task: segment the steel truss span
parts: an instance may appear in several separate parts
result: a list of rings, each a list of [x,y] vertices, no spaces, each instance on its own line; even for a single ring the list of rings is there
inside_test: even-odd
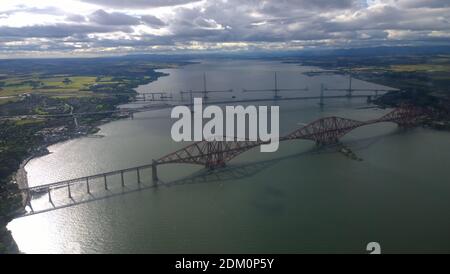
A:
[[[122,189],[130,188],[123,177],[127,174],[135,174],[137,188],[145,187],[142,180],[143,172],[151,169],[153,186],[158,186],[158,166],[169,164],[191,164],[200,165],[211,170],[223,167],[234,158],[247,151],[270,142],[243,140],[235,140],[233,141],[203,141],[194,143],[152,162],[151,164],[79,178],[22,189],[27,205],[31,211],[24,214],[24,216],[36,214],[99,199],[93,194],[99,190],[99,183],[101,184],[100,188],[108,193],[112,177],[119,177]],[[397,124],[401,127],[413,127],[419,124],[428,114],[426,110],[416,107],[405,106],[398,108],[378,119],[366,121],[360,121],[337,117],[328,117],[319,119],[280,138],[280,141],[301,140],[315,141],[319,146],[337,143],[344,136],[353,130],[363,126],[386,122],[392,122]],[[51,207],[44,209],[37,209],[33,208],[34,197],[40,197],[47,194]],[[55,204],[53,192],[62,190],[66,192],[69,202],[62,205]],[[77,201],[74,197],[74,192],[80,190],[92,198],[87,200]]]
[[[360,121],[337,117],[328,117],[317,120],[285,136],[280,138],[280,141],[297,140],[308,140],[316,142],[319,145],[327,145],[337,143],[344,136],[350,132],[360,127],[385,122],[392,122],[397,124],[401,127],[412,127],[417,125],[426,114],[425,109],[409,106],[404,106],[394,110],[381,118],[367,121]],[[155,164],[159,165],[176,163],[181,164],[196,164],[211,169],[222,167],[228,162],[239,155],[251,149],[267,143],[262,141],[258,141],[240,140],[236,139],[233,141],[203,141],[194,143],[186,147],[165,156],[156,161]]]

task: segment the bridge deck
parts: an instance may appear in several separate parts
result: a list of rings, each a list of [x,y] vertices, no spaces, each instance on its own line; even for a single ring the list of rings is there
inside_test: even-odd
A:
[[[73,201],[73,191],[77,190],[91,195],[90,182],[100,178],[100,187],[104,185],[104,190],[108,191],[111,177],[119,174],[122,192],[125,186],[124,175],[133,172],[136,176],[137,185],[140,187],[142,183],[141,172],[151,168],[153,185],[156,186],[159,180],[157,176],[157,166],[165,164],[199,164],[209,169],[214,169],[225,166],[225,164],[242,153],[267,142],[258,141],[240,140],[236,139],[233,141],[215,141],[211,142],[205,141],[197,142],[159,159],[150,164],[124,169],[58,182],[31,187],[22,190],[26,196],[27,204],[31,209],[31,214],[35,213],[32,202],[34,196],[39,196],[43,193],[48,195],[48,201],[56,208],[53,202],[52,196],[52,192],[62,190],[69,199]],[[280,141],[296,140],[298,139],[315,141],[320,144],[326,144],[335,143],[342,137],[349,132],[359,127],[382,122],[392,122],[402,125],[411,125],[417,123],[418,119],[427,114],[422,109],[411,107],[396,109],[380,118],[370,120],[365,122],[337,117],[330,117],[322,118],[300,128],[288,135],[281,137]],[[99,188],[98,180],[94,187]]]
[[[87,181],[93,180],[97,179],[121,174],[130,172],[152,168],[153,164],[148,164],[146,165],[118,170],[86,176],[57,182],[35,186],[27,188],[21,190],[25,191],[38,192],[45,190],[61,187],[67,187],[68,184],[83,183]]]
[[[115,113],[136,112],[144,112],[163,109],[170,108],[181,105],[190,106],[194,104],[190,102],[184,103],[180,101],[176,104],[171,104],[152,106],[149,101],[143,102],[136,101],[134,102],[130,102],[130,104],[146,104],[147,106],[136,108],[130,108],[113,110],[109,111],[95,112],[73,113],[62,114],[34,115],[24,115],[4,116],[0,116],[0,119],[9,119],[25,117],[28,118],[47,118],[70,117],[90,116],[95,115],[111,114]],[[285,101],[317,100],[353,98],[367,98],[374,95],[354,95],[350,97],[343,95],[337,95],[335,96],[314,96],[292,97],[270,98],[239,99],[235,100],[228,100],[214,101],[208,100],[203,102],[204,105],[217,104],[230,104],[241,103],[262,102]]]

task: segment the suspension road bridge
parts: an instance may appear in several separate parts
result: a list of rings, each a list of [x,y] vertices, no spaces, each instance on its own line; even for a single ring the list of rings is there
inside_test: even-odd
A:
[[[143,170],[150,170],[154,186],[158,186],[158,166],[172,164],[188,164],[199,165],[209,170],[219,169],[224,167],[233,159],[245,152],[267,143],[257,140],[240,140],[235,137],[235,141],[210,141],[206,140],[194,143],[142,166],[108,172],[69,180],[22,189],[27,204],[30,209],[27,215],[55,209],[52,196],[53,191],[66,189],[66,195],[72,202],[66,206],[77,204],[73,199],[72,190],[75,188],[82,191],[86,194],[92,195],[93,190],[92,185],[96,185],[96,191],[101,184],[101,189],[108,190],[110,178],[115,177],[119,179],[122,188],[125,188],[125,175],[134,174],[138,186],[142,184]],[[427,111],[421,108],[410,106],[402,106],[379,118],[366,121],[361,121],[333,116],[322,118],[303,126],[280,138],[281,142],[297,140],[307,140],[312,141],[319,145],[337,144],[341,138],[350,132],[358,128],[375,124],[390,122],[406,128],[417,126],[427,115]],[[48,195],[48,201],[54,206],[42,211],[33,209],[33,197],[42,197],[42,195]]]
[[[142,107],[130,108],[121,108],[114,110],[107,111],[89,112],[50,114],[35,114],[13,115],[0,116],[0,120],[9,119],[27,118],[28,119],[58,118],[70,117],[74,118],[86,116],[90,116],[112,114],[125,114],[129,115],[133,118],[135,113],[144,112],[153,110],[166,109],[181,105],[190,106],[194,106],[193,102],[182,103],[184,102],[176,103],[170,103],[166,101],[161,101],[157,100],[153,101],[142,101],[147,105]],[[287,101],[317,100],[324,102],[325,100],[349,98],[348,96],[340,95],[328,96],[311,96],[291,97],[265,98],[234,99],[230,100],[210,100],[202,102],[205,105],[215,104],[220,105],[228,104],[260,102]],[[371,95],[353,95],[352,98],[367,98],[369,102],[372,97]],[[159,104],[148,105],[149,102],[166,102]]]
[[[275,71],[274,76],[274,89],[269,89],[253,90],[243,89],[242,93],[256,93],[273,92],[273,98],[236,98],[235,96],[231,99],[210,100],[208,94],[213,93],[233,93],[233,89],[225,90],[208,90],[207,85],[206,74],[203,75],[203,90],[193,91],[180,91],[181,100],[177,101],[171,93],[161,92],[139,92],[138,94],[124,93],[107,93],[98,95],[111,96],[117,96],[122,95],[135,96],[135,101],[130,102],[136,104],[145,104],[145,106],[137,108],[121,108],[114,110],[106,111],[73,113],[73,108],[71,113],[49,114],[44,115],[36,114],[30,114],[6,116],[0,116],[0,120],[11,119],[19,119],[23,118],[32,119],[59,118],[71,117],[78,128],[78,122],[77,118],[85,116],[91,116],[113,114],[126,114],[133,118],[135,113],[158,109],[171,108],[179,105],[194,106],[193,99],[195,94],[202,94],[205,105],[212,104],[229,104],[258,102],[287,101],[319,100],[319,105],[323,106],[326,100],[348,98],[367,98],[368,103],[379,96],[379,92],[387,92],[396,89],[358,89],[353,87],[352,82],[353,77],[349,74],[349,87],[345,89],[333,89],[327,88],[322,84],[319,96],[295,96],[285,97],[278,95],[282,92],[298,92],[309,91],[309,88],[299,88],[291,89],[279,88],[277,73]],[[337,91],[335,92],[345,91],[347,95],[325,95],[325,91]],[[50,95],[54,96],[59,95],[63,96],[65,94],[45,94],[33,93],[37,95]],[[189,100],[185,102],[183,94],[190,94]],[[354,95],[354,92],[368,92],[371,94],[362,94]],[[7,97],[9,98],[16,97],[22,99],[23,95],[18,96]],[[158,103],[157,105],[148,103]]]
[[[113,114],[125,114],[129,115],[133,118],[135,113],[160,109],[169,108],[173,105],[163,104],[158,105],[150,105],[142,107],[136,108],[120,108],[113,110],[108,111],[86,112],[77,112],[53,114],[32,114],[16,115],[12,115],[0,116],[0,120],[3,119],[13,119],[22,118],[33,119],[56,118],[68,118],[66,117],[74,118],[86,116],[91,116]]]

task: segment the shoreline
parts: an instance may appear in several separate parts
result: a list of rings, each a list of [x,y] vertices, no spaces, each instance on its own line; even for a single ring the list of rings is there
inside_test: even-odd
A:
[[[108,121],[100,122],[87,126],[89,128],[86,133],[79,134],[79,133],[72,132],[66,135],[63,135],[51,141],[44,141],[37,150],[32,152],[26,159],[21,162],[19,169],[15,173],[13,177],[20,190],[25,189],[29,187],[27,173],[25,167],[31,160],[35,159],[51,154],[48,148],[54,145],[79,138],[86,137],[96,134],[99,130],[98,126],[100,126],[121,118],[115,119],[108,119]]]
[[[86,132],[81,134],[72,131],[70,134],[61,136],[55,140],[49,141],[44,141],[37,150],[32,152],[20,165],[19,169],[12,175],[11,183],[17,185],[22,198],[21,207],[14,212],[11,212],[9,217],[4,224],[0,224],[0,231],[2,231],[0,239],[0,244],[6,244],[6,254],[23,254],[15,241],[11,232],[7,228],[8,224],[17,217],[23,214],[26,210],[28,196],[21,190],[29,188],[28,175],[26,169],[26,165],[32,160],[51,154],[51,153],[48,149],[50,146],[88,136],[96,134],[100,130],[98,126],[104,125],[113,121],[128,118],[126,117],[109,117],[108,119],[95,122],[87,127],[90,129]],[[121,106],[120,104],[115,107]]]
[[[51,140],[43,140],[39,147],[33,151],[29,152],[29,154],[21,163],[19,169],[14,172],[11,177],[11,183],[17,185],[18,188],[22,197],[21,206],[14,212],[10,212],[9,217],[4,220],[0,220],[0,245],[5,246],[5,252],[9,254],[22,254],[11,232],[7,228],[8,224],[18,216],[25,212],[27,205],[27,195],[20,190],[27,189],[29,186],[28,175],[26,170],[26,166],[30,161],[50,154],[48,147],[61,143],[79,138],[92,136],[100,131],[100,126],[119,120],[129,118],[129,117],[124,116],[119,117],[112,114],[108,117],[97,121],[90,122],[87,126],[86,124],[84,132],[71,131],[65,134],[62,134]],[[137,86],[133,88],[134,92],[129,94],[139,95],[137,90],[139,87],[147,85],[157,80],[161,77],[164,77],[168,75],[162,73],[154,78],[147,81],[142,82]],[[127,101],[119,103],[113,106],[117,108],[125,104],[134,103],[129,98]]]
[[[22,161],[19,168],[12,177],[14,181],[12,182],[17,184],[20,190],[25,189],[29,187],[27,173],[25,167],[31,160],[35,159],[51,154],[48,148],[51,146],[62,143],[79,138],[94,136],[100,131],[99,127],[114,121],[129,118],[128,116],[114,117],[112,113],[111,116],[98,121],[95,121],[90,124],[85,126],[86,130],[83,132],[69,132],[68,134],[59,136],[57,138],[50,141],[43,141],[43,142],[36,151],[31,152],[31,154],[26,159]],[[159,73],[161,74],[154,79],[150,79],[149,81],[144,82],[133,88],[134,92],[129,94],[139,95],[137,89],[141,87],[149,84],[156,81],[161,77],[169,76],[167,73]],[[113,107],[118,108],[122,105],[129,104],[136,101],[129,100],[125,102],[121,102]],[[165,68],[155,69],[154,71],[160,70]]]
[[[130,118],[128,117],[109,117],[98,121],[94,122],[90,125],[86,125],[87,129],[84,133],[76,132],[71,132],[65,135],[62,135],[57,138],[50,141],[44,141],[37,150],[32,152],[26,159],[22,161],[19,168],[13,176],[13,183],[17,184],[20,190],[29,188],[28,179],[26,170],[26,166],[31,160],[36,159],[51,154],[48,148],[51,146],[55,145],[80,138],[86,138],[84,137],[94,136],[100,131],[99,127],[107,124],[114,121]],[[114,106],[116,107],[120,107],[120,105],[132,103],[134,101],[130,101]],[[22,206],[26,208],[26,205]]]

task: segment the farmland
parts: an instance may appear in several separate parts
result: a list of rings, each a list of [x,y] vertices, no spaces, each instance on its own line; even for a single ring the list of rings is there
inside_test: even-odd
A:
[[[140,85],[149,83],[163,76],[157,69],[174,67],[184,64],[183,62],[161,62],[139,57],[122,58],[62,59],[0,60],[0,116],[15,116],[41,114],[60,114],[74,112],[91,112],[113,110],[119,105],[127,102],[135,96],[135,88]],[[14,173],[19,169],[21,162],[34,155],[41,155],[46,151],[45,147],[53,143],[95,132],[97,126],[105,120],[114,119],[111,114],[104,114],[91,117],[83,117],[78,119],[79,125],[74,125],[74,121],[70,117],[30,119],[26,118],[0,119],[0,200],[0,252],[12,244],[4,226],[22,206],[18,188],[14,181]]]

